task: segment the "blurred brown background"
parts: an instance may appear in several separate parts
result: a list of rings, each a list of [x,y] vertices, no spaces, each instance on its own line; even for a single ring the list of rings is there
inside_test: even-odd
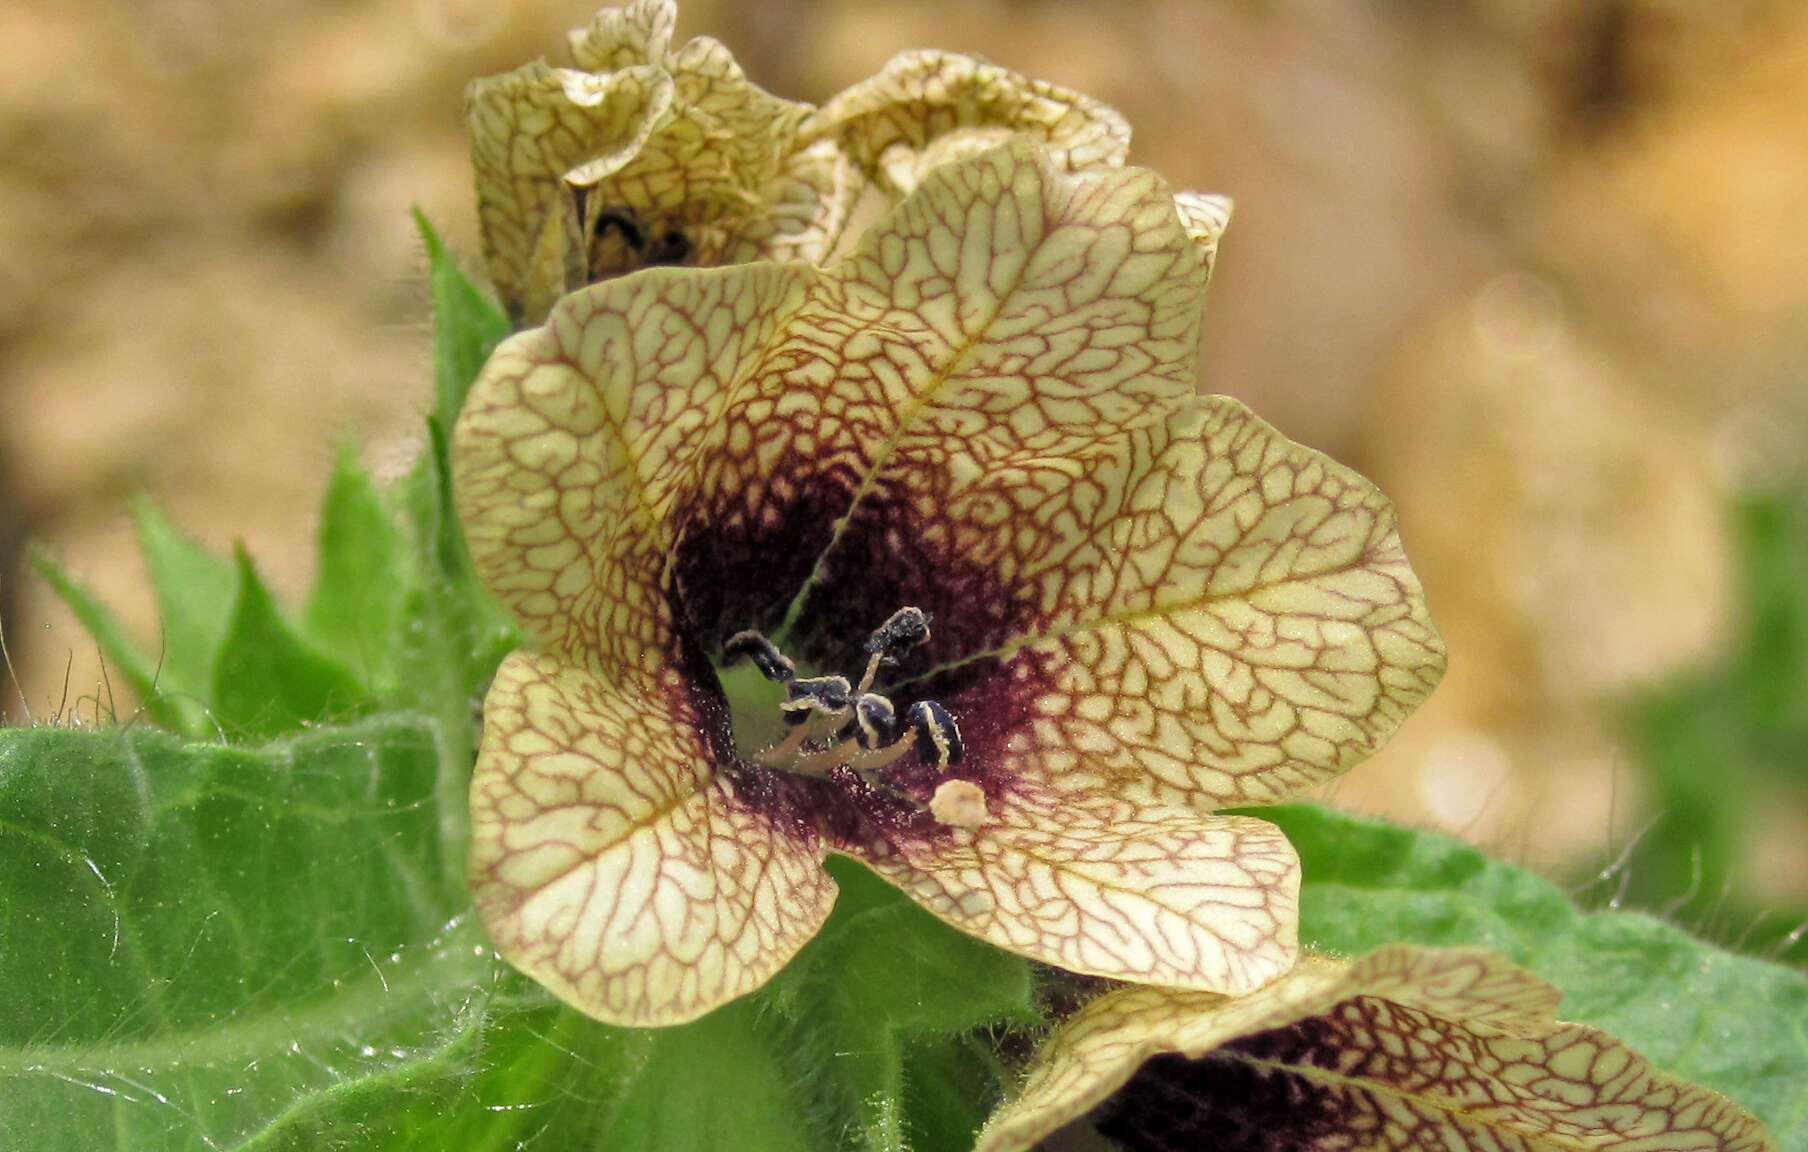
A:
[[[1729,557],[1721,514],[1729,488],[1799,468],[1808,355],[1808,9],[1792,0],[1371,0],[1361,3],[754,0],[684,4],[679,33],[718,35],[760,83],[784,95],[818,101],[910,46],[960,48],[1107,99],[1137,126],[1136,161],[1239,202],[1214,285],[1203,386],[1243,398],[1290,434],[1360,467],[1391,492],[1453,655],[1447,682],[1389,750],[1336,787],[1339,802],[1452,829],[1529,864],[1612,857],[1641,824],[1639,780],[1605,706],[1713,651],[1729,632]],[[308,586],[314,513],[338,437],[355,434],[380,470],[406,464],[430,393],[424,260],[407,212],[419,203],[464,254],[477,252],[460,111],[464,81],[542,55],[563,63],[563,32],[588,20],[590,0],[9,0],[0,19],[0,598],[20,691],[6,684],[5,715],[92,719],[106,692],[92,642],[21,564],[22,540],[45,543],[151,637],[156,629],[124,502],[143,490],[214,547],[242,538],[292,599]],[[1803,898],[1808,818],[1785,804],[1751,830],[1745,877],[1780,898]]]

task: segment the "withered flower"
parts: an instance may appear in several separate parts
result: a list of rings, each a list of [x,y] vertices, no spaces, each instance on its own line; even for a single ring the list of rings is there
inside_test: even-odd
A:
[[[472,873],[478,910],[502,953],[557,994],[598,1019],[638,1025],[680,1023],[761,985],[819,929],[836,892],[820,861],[830,851],[858,859],[950,924],[1001,947],[1082,973],[1241,994],[1284,974],[1296,958],[1297,855],[1275,826],[1215,809],[1279,801],[1345,770],[1383,742],[1439,678],[1444,657],[1384,498],[1362,477],[1282,437],[1235,401],[1195,394],[1198,323],[1221,215],[1137,168],[1067,169],[1022,139],[934,168],[840,260],[647,270],[580,289],[498,350],[470,395],[455,438],[456,497],[479,574],[521,621],[529,646],[506,659],[490,692],[472,792]]]
[[[907,53],[818,109],[774,96],[750,82],[723,44],[704,36],[673,48],[674,0],[639,0],[623,9],[605,9],[569,38],[575,69],[535,63],[471,85],[468,113],[485,256],[497,291],[516,322],[539,323],[558,297],[577,287],[650,265],[714,266],[763,259],[827,260],[847,244],[851,228],[874,219],[937,163],[975,154],[1021,134],[1042,142],[1057,165],[1074,168],[1124,163],[1130,131],[1118,113],[1092,99],[964,55],[924,51]]]
[[[1560,991],[1497,955],[1475,949],[1427,949],[1395,944],[1352,963],[1309,956],[1282,979],[1244,998],[1143,986],[1111,992],[1083,1008],[1035,1055],[1023,1090],[988,1121],[975,1152],[1025,1152],[1067,1125],[1082,1125],[1132,1149],[1300,1150],[1395,1149],[1475,1150],[1776,1152],[1776,1145],[1756,1120],[1720,1095],[1669,1077],[1612,1035],[1555,1019]]]

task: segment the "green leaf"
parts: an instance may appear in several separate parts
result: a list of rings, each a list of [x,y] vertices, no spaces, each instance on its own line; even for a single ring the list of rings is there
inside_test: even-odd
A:
[[[345,730],[311,733],[256,751],[183,742],[145,728],[94,732],[42,729],[0,731],[0,871],[8,885],[0,907],[0,1147],[41,1152],[307,1146],[271,1141],[271,1135],[359,1091],[442,1071],[446,1053],[471,1044],[496,965],[459,912],[465,897],[443,883],[434,799],[436,742],[421,720],[393,716]]]
[[[362,686],[343,666],[307,646],[283,618],[273,598],[257,574],[250,558],[241,547],[237,552],[239,583],[229,630],[217,664],[214,689],[215,717],[229,733],[252,737],[280,735],[306,725],[346,719],[368,710],[372,703]]]
[[[216,662],[226,635],[238,579],[232,564],[206,550],[176,528],[148,499],[139,499],[133,507],[141,545],[156,597],[162,633],[159,683],[166,692],[183,695],[203,705],[211,704]]]
[[[386,696],[395,692],[403,602],[413,578],[407,562],[406,543],[384,500],[359,461],[355,449],[350,444],[341,448],[323,507],[319,536],[319,571],[303,620],[309,636],[350,668],[375,695]]]
[[[468,1014],[472,1022],[457,1045],[448,1046],[434,1064],[418,1063],[394,1082],[365,1084],[362,1091],[324,1102],[325,1106],[270,1133],[272,1147],[384,1149],[388,1152],[559,1152],[571,1148],[600,1149],[610,1111],[627,1082],[644,1063],[655,1034],[610,1029],[554,1002],[523,978],[509,974]]]
[[[435,321],[434,353],[436,384],[435,416],[442,428],[450,428],[460,412],[466,393],[493,349],[509,332],[509,322],[501,310],[464,274],[423,213],[416,209],[414,216],[429,256],[431,291]]]
[[[1008,1076],[970,1032],[975,1024],[1039,1020],[1030,1003],[1029,965],[949,930],[856,864],[835,861],[845,897],[827,927],[772,986],[688,1025],[644,1032],[607,1027],[555,1003],[520,977],[508,977],[484,1004],[488,1014],[436,1068],[412,1067],[407,1083],[334,1100],[291,1127],[298,1146],[494,1152],[604,1148],[614,1152],[669,1149],[778,1150],[854,1147],[934,1150],[967,1146]]]
[[[1808,1147],[1808,979],[1792,969],[1723,951],[1647,914],[1609,911],[1584,914],[1560,889],[1529,871],[1487,857],[1458,840],[1303,805],[1258,810],[1286,830],[1305,862],[1301,936],[1310,947],[1357,955],[1394,940],[1434,945],[1478,944],[1504,953],[1564,989],[1563,1017],[1617,1034],[1666,1070],[1720,1091],[1760,1117],[1784,1147]]]

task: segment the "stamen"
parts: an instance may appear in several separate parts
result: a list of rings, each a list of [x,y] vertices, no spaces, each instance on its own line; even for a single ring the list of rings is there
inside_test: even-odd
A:
[[[925,764],[934,764],[945,769],[960,762],[964,755],[964,744],[953,718],[943,706],[933,701],[918,701],[906,713],[905,724],[915,732],[917,749]]]
[[[964,754],[964,745],[952,717],[943,706],[933,701],[921,701],[912,705],[905,715],[903,733],[894,743],[862,752],[848,761],[849,765],[862,774],[872,772],[894,763],[914,749],[926,764],[945,769],[960,762]]]
[[[889,700],[883,696],[868,693],[860,695],[855,702],[853,719],[837,733],[837,741],[854,740],[862,750],[871,750],[892,743],[896,728],[895,712]]]
[[[795,667],[793,662],[781,653],[774,643],[757,630],[746,630],[731,636],[723,645],[724,665],[731,666],[743,659],[751,659],[768,680],[776,682],[789,682],[795,678]]]
[[[790,768],[811,775],[825,775],[833,768],[850,765],[863,750],[881,747],[892,740],[896,725],[895,712],[886,697],[873,694],[863,694],[852,705],[853,718],[835,733],[833,745],[799,755]]]
[[[845,677],[837,675],[830,675],[790,680],[787,684],[787,699],[779,705],[787,724],[800,725],[817,716],[839,716],[852,706],[852,689]]]
[[[863,649],[871,654],[857,691],[863,693],[870,689],[881,665],[896,665],[909,649],[927,641],[930,637],[931,616],[920,608],[906,607],[895,612],[868,637]]]
[[[754,758],[763,766],[790,770],[796,767],[795,763],[798,754],[809,734],[809,724],[797,723],[780,742],[761,752]],[[809,774],[822,774],[814,772]]]
[[[895,664],[910,648],[927,641],[930,637],[931,616],[920,608],[905,607],[892,614],[882,625],[871,634],[864,647],[867,652],[883,656],[885,664]]]
[[[780,704],[782,718],[790,730],[779,743],[759,754],[756,759],[765,766],[808,771],[794,762],[812,730],[811,721],[824,717],[839,719],[851,706],[850,687],[846,679],[840,676],[811,677],[787,681],[787,699]]]
[[[905,607],[892,614],[865,642],[868,664],[857,687],[840,675],[797,677],[795,664],[758,630],[735,633],[723,645],[724,666],[750,660],[767,680],[785,685],[786,697],[778,706],[786,730],[783,738],[754,757],[761,765],[823,778],[840,768],[849,768],[871,786],[906,800],[911,799],[875,774],[914,750],[926,765],[946,770],[964,757],[964,745],[954,718],[937,701],[914,702],[901,723],[887,697],[869,691],[881,666],[898,664],[910,649],[929,640],[931,616],[919,608]],[[941,821],[971,826],[973,806],[967,791],[960,791],[957,817]],[[977,791],[979,819],[984,817],[984,792],[968,781],[967,790]]]

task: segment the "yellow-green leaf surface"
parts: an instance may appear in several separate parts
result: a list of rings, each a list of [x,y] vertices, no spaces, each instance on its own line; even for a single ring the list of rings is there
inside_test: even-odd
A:
[[[1242,1000],[1146,987],[1113,992],[1084,1007],[1038,1054],[1021,1093],[991,1121],[980,1152],[1025,1151],[1059,1128],[1089,1115],[1088,1127],[1138,1149],[1363,1149],[1583,1152],[1636,1149],[1777,1152],[1759,1123],[1721,1097],[1662,1073],[1622,1042],[1601,1031],[1556,1022],[1559,991],[1492,953],[1393,946],[1351,964],[1307,957],[1289,976]]]
[[[472,793],[477,904],[503,952],[571,1002],[608,1020],[648,1023],[691,1017],[775,970],[822,918],[830,892],[813,865],[825,850],[859,858],[949,922],[999,946],[1078,971],[1243,992],[1283,972],[1294,957],[1294,856],[1272,827],[1211,810],[1280,799],[1343,771],[1385,740],[1438,679],[1444,657],[1384,498],[1362,477],[1281,436],[1233,401],[1196,395],[1198,327],[1221,206],[1175,196],[1153,173],[1120,167],[1067,173],[1037,146],[1020,142],[939,167],[837,263],[650,270],[567,295],[542,326],[501,345],[471,394],[455,445],[456,493],[477,573],[519,620],[535,650],[508,661],[494,688]],[[934,616],[933,636],[877,686],[899,705],[934,698],[959,722],[967,757],[952,773],[982,794],[987,817],[972,829],[937,822],[927,801],[941,777],[913,758],[875,782],[750,761],[713,665],[729,635],[760,628],[814,669],[859,675],[867,631],[907,604]]]

